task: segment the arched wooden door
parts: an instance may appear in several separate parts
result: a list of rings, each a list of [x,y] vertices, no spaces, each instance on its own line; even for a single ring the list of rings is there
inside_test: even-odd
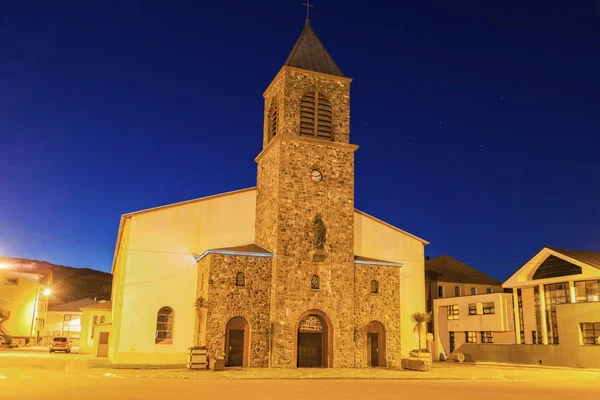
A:
[[[296,367],[333,367],[332,346],[332,329],[330,321],[322,311],[316,310],[310,310],[302,315],[299,320],[298,324],[296,346],[297,344],[296,361]]]
[[[367,345],[366,348],[367,366],[372,367],[384,367],[386,363],[385,334],[385,330],[382,324],[377,321],[372,321],[367,325],[366,334],[367,336],[366,341]]]
[[[250,334],[249,329],[249,325],[245,318],[241,317],[233,317],[228,323],[226,329],[225,354],[226,366],[236,366],[240,367],[244,366],[248,366],[249,348],[249,339]]]

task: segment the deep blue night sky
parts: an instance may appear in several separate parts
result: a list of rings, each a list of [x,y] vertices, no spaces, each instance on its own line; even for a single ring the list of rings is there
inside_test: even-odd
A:
[[[504,1],[502,7],[481,6],[479,1],[423,1],[417,2],[316,0],[310,23],[352,84],[351,142],[361,146],[356,155],[356,207],[431,242],[425,253],[433,257],[446,253],[503,281],[544,245],[600,251],[600,158],[600,3],[596,1]],[[304,11],[300,0],[223,1],[163,2],[138,1],[6,3],[0,16],[0,255],[39,259],[74,266],[110,271],[120,214],[256,185],[254,157],[262,150],[263,91],[281,67],[304,25]],[[29,235],[5,229],[30,232],[64,240]]]

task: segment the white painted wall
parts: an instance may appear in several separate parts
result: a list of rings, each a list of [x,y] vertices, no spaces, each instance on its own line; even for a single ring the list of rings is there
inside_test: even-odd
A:
[[[424,250],[425,242],[413,236],[361,212],[355,212],[355,255],[386,260],[404,264],[400,271],[400,282],[401,338],[401,351],[403,356],[407,356],[410,351],[418,348],[418,335],[412,331],[414,327],[409,316],[414,312],[425,312]],[[424,346],[426,329],[422,333],[422,342]]]
[[[193,344],[194,321],[197,273],[194,254],[200,254],[209,249],[242,245],[254,242],[256,190],[250,189],[173,205],[134,214],[129,217],[129,230],[120,250],[124,265],[117,266],[116,274],[125,272],[121,288],[116,288],[115,301],[113,305],[114,331],[119,337],[110,341],[116,348],[111,350],[113,363],[184,363],[188,346]],[[163,305],[174,308],[174,336],[172,344],[155,344],[155,335],[157,312]],[[115,283],[119,285],[119,279],[115,278]]]

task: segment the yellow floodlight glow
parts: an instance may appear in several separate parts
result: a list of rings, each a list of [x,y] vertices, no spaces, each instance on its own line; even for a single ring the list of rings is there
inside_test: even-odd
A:
[[[45,296],[49,296],[51,293],[51,289],[49,288],[45,288],[43,291],[43,295]]]

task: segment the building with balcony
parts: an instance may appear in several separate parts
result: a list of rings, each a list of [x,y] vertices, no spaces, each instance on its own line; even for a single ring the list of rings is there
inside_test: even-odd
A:
[[[48,298],[52,281],[52,274],[50,270],[31,272],[27,272],[19,268],[13,268],[9,265],[0,264],[0,343],[29,344],[32,339],[39,340],[40,334],[44,330],[48,305]]]

